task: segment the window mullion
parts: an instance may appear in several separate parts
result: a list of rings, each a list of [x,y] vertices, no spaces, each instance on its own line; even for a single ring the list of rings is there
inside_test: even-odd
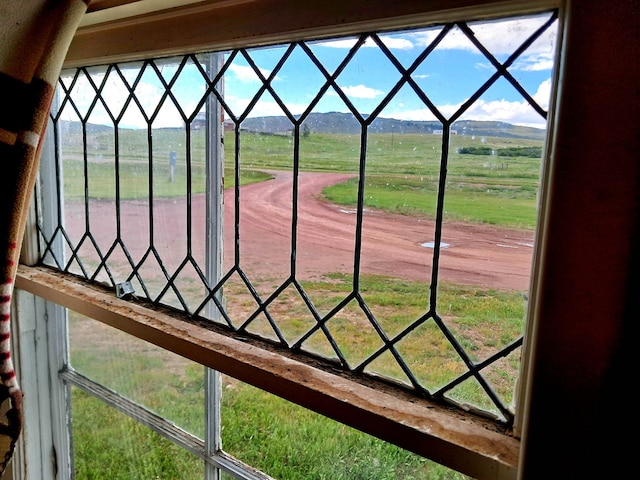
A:
[[[205,257],[207,282],[211,288],[220,280],[222,268],[223,234],[223,165],[221,117],[220,105],[215,95],[210,94],[206,104],[206,227],[206,242]],[[221,377],[220,372],[206,367],[205,376],[205,452],[207,456],[214,456],[222,449],[221,440],[220,410],[221,400]],[[212,53],[207,56],[209,78],[215,78],[220,68],[220,54]],[[208,462],[205,465],[205,480],[220,480],[220,469]],[[209,302],[206,313],[207,318],[215,319],[218,314],[213,302]]]

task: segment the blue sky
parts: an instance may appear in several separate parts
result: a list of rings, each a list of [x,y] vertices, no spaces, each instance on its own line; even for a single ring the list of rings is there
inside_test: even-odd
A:
[[[496,70],[457,27],[446,35],[441,43],[413,72],[412,78],[443,115],[448,119]],[[373,41],[369,38],[335,81],[360,113],[368,114],[375,110],[400,78],[400,73]],[[298,115],[306,110],[326,79],[301,48],[297,47],[281,69],[277,71],[271,85],[291,114]],[[557,27],[553,25],[517,59],[508,71],[543,108],[548,108]],[[532,109],[509,82],[501,78],[459,118],[479,120],[497,120],[527,126],[545,127],[545,120]],[[500,62],[504,62],[529,36],[549,18],[549,14],[524,18],[469,24],[476,37]],[[236,118],[244,115],[249,103],[262,84],[258,76],[247,60],[239,55],[230,63],[225,75],[225,100]],[[380,35],[380,39],[404,67],[408,68],[441,31],[440,27]],[[171,91],[182,105],[186,116],[193,115],[206,88],[206,83],[196,67],[189,63],[174,83]],[[380,113],[382,117],[410,120],[434,120],[435,116],[406,84]],[[355,37],[307,43],[312,51],[331,75],[356,42]],[[147,70],[135,90],[147,116],[153,116],[165,90],[155,72]],[[127,88],[118,76],[111,72],[104,85],[103,96],[112,112],[120,112],[128,95]],[[265,78],[271,75],[287,46],[249,50],[249,54]],[[183,123],[182,116],[172,102],[163,102],[155,114],[153,124],[158,127],[179,126]],[[74,98],[82,116],[86,117],[94,89],[83,75],[74,88]],[[331,87],[314,108],[314,112],[349,112],[347,105]],[[285,115],[272,96],[266,91],[247,116]],[[120,125],[124,127],[144,127],[146,123],[138,106],[131,104],[122,115]],[[110,123],[105,107],[98,103],[87,118],[93,123]],[[168,83],[175,76],[177,65],[167,62],[161,66],[161,75]],[[128,82],[132,84],[139,69],[123,69]],[[105,74],[98,68],[91,78],[99,85]],[[77,120],[79,116],[67,107],[62,118]],[[62,80],[70,86],[70,77]]]

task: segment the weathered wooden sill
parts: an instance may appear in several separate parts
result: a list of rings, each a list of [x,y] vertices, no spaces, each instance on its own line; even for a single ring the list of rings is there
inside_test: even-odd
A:
[[[16,288],[29,292],[142,339],[201,364],[387,441],[478,479],[514,479],[516,475],[520,442],[493,422],[452,410],[375,383],[368,385],[322,369],[312,363],[225,333],[215,326],[184,317],[168,310],[148,307],[139,302],[120,299],[104,287],[88,284],[77,278],[43,267],[29,267],[21,265],[18,270]]]

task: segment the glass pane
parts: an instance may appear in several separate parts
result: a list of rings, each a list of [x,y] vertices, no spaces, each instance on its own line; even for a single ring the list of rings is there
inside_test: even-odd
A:
[[[138,423],[80,390],[74,387],[72,391],[72,423],[75,471],[75,478],[82,479],[109,480],[139,480],[160,479],[183,480],[202,480],[204,476],[204,462],[143,425]]]
[[[204,438],[204,367],[158,347],[96,321],[69,311],[69,342],[71,366],[82,374],[151,410],[200,438]]]
[[[440,479],[461,480],[470,478],[423,458],[363,433],[233,379],[225,378],[223,385],[223,397],[222,414],[223,421],[222,440],[223,449],[237,458],[261,470],[274,478],[292,480],[325,479],[372,479],[381,480],[414,479],[436,480]]]
[[[555,11],[524,17],[455,23],[400,31],[162,59],[66,72],[61,81],[60,105],[54,119],[58,133],[65,202],[60,228],[42,234],[48,242],[65,245],[66,261],[57,264],[90,280],[115,284],[129,279],[139,297],[226,325],[230,333],[262,339],[286,349],[308,353],[338,369],[403,384],[417,394],[488,412],[500,421],[511,424],[530,279],[557,30]],[[206,195],[207,129],[213,121],[223,123],[224,178],[211,179],[223,189],[224,211],[220,283],[206,278],[219,251],[206,251],[211,195]],[[219,59],[219,71],[208,60]]]

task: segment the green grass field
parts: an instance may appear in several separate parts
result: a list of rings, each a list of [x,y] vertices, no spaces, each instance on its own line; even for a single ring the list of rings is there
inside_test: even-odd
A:
[[[397,479],[463,480],[465,476],[237,381],[225,377],[222,409],[223,447],[227,452],[277,478],[288,479]],[[156,412],[202,438],[204,431],[203,388],[204,380],[202,367],[94,321],[70,313],[71,364],[81,372]],[[76,478],[141,480],[151,478],[202,479],[203,466],[200,460],[151,431],[75,388],[73,394],[73,423]],[[447,321],[467,349],[480,357],[487,346],[506,341],[522,330],[524,306],[518,293],[445,285],[441,289],[441,301],[447,305]],[[433,385],[439,384],[458,368],[455,356],[445,340],[428,329],[406,343],[403,352],[408,358],[419,359],[418,377]],[[386,329],[394,331],[394,322],[403,323],[405,316],[424,309],[424,288],[420,283],[398,281],[393,288],[376,278],[369,278],[365,292],[373,310],[388,309],[394,305],[403,305],[404,314],[389,317]],[[511,396],[512,381],[519,366],[517,357],[489,374],[500,395]],[[338,276],[331,279],[336,288],[329,289],[324,281],[306,285],[309,290],[326,296],[327,305],[349,285],[349,279]],[[462,390],[459,399],[478,404],[484,404],[482,396],[468,384]],[[358,329],[343,319],[334,327],[346,335],[358,335]],[[366,340],[354,344],[353,356],[362,356],[371,346]],[[294,309],[283,329],[291,332],[299,327]],[[381,370],[382,374],[393,376],[397,372]]]
[[[236,381],[227,381],[223,397],[223,446],[226,451],[275,477],[286,479],[462,479],[466,477]],[[127,130],[118,131],[118,171],[114,169],[116,139],[112,130],[90,135],[86,168],[78,138],[68,138],[63,146],[64,190],[66,199],[94,198],[127,200],[183,196],[189,184],[194,194],[205,191],[204,133],[196,131],[188,143],[183,130],[154,130],[151,153],[134,146],[147,143],[147,131]],[[479,146],[518,153],[518,148],[541,147],[538,141],[499,138],[473,139],[467,136],[452,136],[445,184],[446,191],[445,210],[446,219],[527,229],[535,228],[541,158],[462,153]],[[76,389],[73,393],[74,444],[77,478],[106,479],[203,478],[202,462]],[[155,355],[111,343],[95,344],[76,333],[81,323],[93,321],[71,317],[72,365],[86,374],[202,436],[202,367],[169,363]],[[368,138],[364,197],[366,206],[406,215],[434,216],[440,177],[441,138],[436,135],[379,135]],[[478,287],[440,284],[438,292],[442,318],[475,361],[518,338],[524,329],[524,303],[520,292],[504,292]],[[428,287],[421,283],[366,276],[361,281],[368,305],[383,321],[383,328],[393,335],[424,312],[428,302]],[[465,369],[451,346],[429,323],[402,342],[402,353],[414,367],[417,378],[434,389]],[[299,140],[299,168],[304,171],[357,173],[360,165],[360,140],[359,136],[312,134]],[[240,183],[245,184],[270,178],[263,170],[292,168],[294,145],[292,137],[242,132],[240,139]],[[357,339],[344,347],[350,359],[363,359],[376,349],[379,337],[364,334],[357,322],[357,308],[348,309],[330,325],[340,338]],[[330,308],[352,287],[349,277],[336,275],[304,285],[319,303],[318,308]],[[499,396],[510,403],[519,366],[519,354],[514,354],[485,373]],[[302,334],[309,325],[302,320],[301,304],[284,294],[281,302],[289,302],[281,327],[291,339]],[[357,198],[357,183],[350,181],[327,188],[323,193],[335,204],[354,205]],[[456,399],[490,410],[494,408],[475,384],[466,381],[455,391]],[[233,186],[234,136],[226,135],[225,187]],[[371,366],[378,373],[400,379],[402,373],[384,358]],[[173,182],[169,182],[169,154],[173,150],[178,156]],[[318,353],[330,355],[325,344],[312,344]],[[242,296],[231,287],[224,290],[228,297]]]
[[[467,477],[413,454],[237,381],[225,377],[223,384],[222,423],[222,438],[225,451],[278,479],[401,479],[461,480]],[[202,367],[87,318],[71,313],[70,324],[71,364],[82,373],[147,407],[201,438],[204,434],[204,379]],[[203,465],[199,459],[74,387],[72,400],[75,465],[77,478],[139,480],[152,478],[194,480],[203,478]],[[451,288],[446,291],[452,297],[461,295],[474,305],[475,315],[464,320],[465,329],[491,331],[499,317],[504,317],[504,308],[512,308],[513,328],[518,329],[522,316],[521,301],[503,296],[496,292]],[[395,292],[379,292],[382,305],[417,296],[417,285],[399,285]],[[425,369],[448,363],[441,353],[446,350],[444,342],[438,353],[424,357]],[[420,340],[409,348],[420,349]],[[411,308],[420,308],[415,299]],[[470,336],[466,343],[475,342]]]
[[[80,148],[73,139],[63,146],[64,158],[65,195],[67,199],[82,199],[86,192],[90,198],[115,199],[117,192],[121,200],[147,198],[152,193],[155,198],[185,195],[187,182],[195,195],[205,191],[205,164],[204,133],[196,131],[188,145],[183,130],[167,129],[154,133],[152,147],[153,161],[149,167],[149,153],[128,146],[145,144],[147,135],[143,130],[120,130],[118,138],[119,151],[118,184],[114,167],[115,137],[111,131],[97,135],[89,141],[94,148],[89,151],[85,181],[85,172]],[[540,170],[540,158],[456,154],[459,149],[480,144],[481,140],[465,136],[452,136],[446,182],[446,212],[449,219],[531,229],[535,226]],[[435,215],[435,197],[439,184],[441,136],[435,135],[402,135],[378,134],[369,136],[367,151],[365,200],[367,206],[408,214]],[[300,140],[299,167],[302,171],[358,173],[360,157],[360,137],[352,135],[314,134]],[[240,136],[240,182],[244,184],[268,179],[261,169],[292,169],[294,146],[292,137],[242,132]],[[356,204],[357,191],[353,182],[328,188],[325,193],[329,200],[346,205]],[[496,138],[488,137],[481,145],[497,150],[518,147],[540,147],[540,141]],[[234,135],[226,135],[225,187],[234,186],[233,153],[235,149]],[[169,154],[175,150],[177,158],[173,182],[169,182]],[[190,168],[186,166],[187,155],[190,159]]]

